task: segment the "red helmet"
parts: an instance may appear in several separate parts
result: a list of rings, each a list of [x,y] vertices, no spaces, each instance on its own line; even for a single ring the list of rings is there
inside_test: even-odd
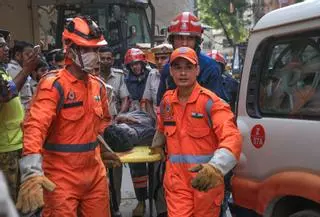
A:
[[[125,55],[124,61],[125,65],[131,64],[131,63],[140,61],[146,63],[146,57],[143,51],[139,49],[135,48],[132,48],[128,50]]]
[[[76,17],[70,21],[64,30],[63,35],[63,40],[64,40],[66,44],[64,45],[68,46],[72,44],[73,43],[79,46],[90,47],[98,47],[107,45],[107,44],[106,40],[105,40],[101,30],[97,24],[88,17]],[[67,41],[70,40],[69,42]]]
[[[225,66],[227,62],[226,61],[223,55],[224,54],[222,54],[216,50],[212,50],[206,54],[217,62],[223,64]]]
[[[173,19],[168,29],[169,36],[174,35],[189,35],[201,37],[202,33],[203,33],[203,29],[200,21],[196,16],[189,12],[182,12]]]

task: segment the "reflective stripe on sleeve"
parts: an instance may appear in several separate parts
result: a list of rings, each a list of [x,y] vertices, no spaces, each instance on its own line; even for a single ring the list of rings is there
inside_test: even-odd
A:
[[[213,155],[214,154],[209,154],[211,155],[170,155],[169,157],[169,161],[172,163],[187,163],[192,164],[197,163],[195,164],[207,163],[209,162]]]
[[[41,154],[31,154],[24,156],[19,160],[19,164],[21,176],[21,182],[23,182],[27,179],[33,176],[41,176],[43,175],[42,164],[42,158]]]
[[[221,171],[223,175],[225,175],[235,167],[237,163],[237,160],[232,152],[225,148],[221,148],[217,150],[216,150],[212,158],[211,160],[210,158],[209,164],[213,165],[213,166]]]

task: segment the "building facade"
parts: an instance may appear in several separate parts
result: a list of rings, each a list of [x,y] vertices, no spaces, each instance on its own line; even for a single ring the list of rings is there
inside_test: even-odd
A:
[[[152,2],[155,8],[156,16],[156,33],[162,29],[167,28],[170,23],[171,20],[179,13],[185,11],[187,11],[195,13],[195,0],[173,0],[175,1],[169,0],[152,0]]]

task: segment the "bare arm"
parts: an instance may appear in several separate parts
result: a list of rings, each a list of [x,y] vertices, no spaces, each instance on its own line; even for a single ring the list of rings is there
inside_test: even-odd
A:
[[[144,100],[146,101],[142,104],[142,110],[147,113],[150,114],[156,121],[156,116],[153,106],[152,102],[148,100]]]
[[[121,79],[120,81],[120,85],[119,90],[121,102],[121,107],[119,113],[123,113],[128,112],[130,104],[129,99],[129,95],[130,95],[128,91],[127,87],[124,80],[124,76],[121,76],[120,79]]]
[[[165,136],[163,133],[157,130],[153,138],[152,144],[151,147],[153,148],[162,147],[164,146],[166,141]]]

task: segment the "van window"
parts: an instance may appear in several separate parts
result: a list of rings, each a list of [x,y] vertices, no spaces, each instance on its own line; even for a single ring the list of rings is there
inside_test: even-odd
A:
[[[286,116],[292,118],[310,118],[320,117],[320,52],[319,45],[320,37],[310,36],[311,37],[303,36],[305,37],[298,36],[274,41],[270,43],[267,49],[267,55],[265,64],[261,71],[259,86],[259,109],[262,116]]]

